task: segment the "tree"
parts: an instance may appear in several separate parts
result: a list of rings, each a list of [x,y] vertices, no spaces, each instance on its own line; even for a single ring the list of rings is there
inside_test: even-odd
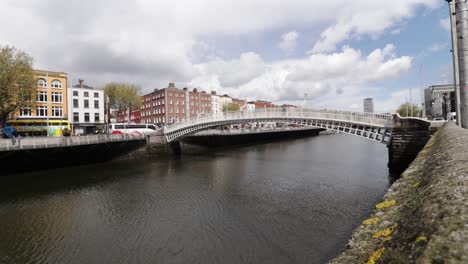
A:
[[[130,116],[131,112],[140,108],[141,106],[141,98],[139,94],[139,87],[135,85],[131,84],[111,82],[105,85],[104,90],[105,94],[108,98],[109,104],[109,108],[115,109],[119,111],[128,110],[128,116],[130,121]]]
[[[401,117],[406,117],[411,116],[411,106],[412,108],[412,116],[415,117],[419,117],[421,114],[421,108],[417,105],[413,104],[412,106],[410,103],[405,103],[401,105],[400,105],[398,109],[397,108],[397,113],[399,113]]]
[[[5,125],[8,115],[17,111],[23,107],[32,107],[36,98],[36,87],[32,65],[32,58],[24,52],[9,46],[0,46],[0,122]]]
[[[223,106],[223,112],[238,111],[240,110],[240,106],[237,104],[233,103],[229,103],[229,104]]]

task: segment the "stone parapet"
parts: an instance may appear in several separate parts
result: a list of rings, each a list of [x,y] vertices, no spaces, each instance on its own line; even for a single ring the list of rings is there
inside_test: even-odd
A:
[[[403,172],[423,148],[429,139],[431,134],[430,123],[424,120],[416,118],[401,118],[397,113],[393,117],[392,138],[388,145],[389,162],[388,165],[389,169],[392,174],[399,174]]]
[[[351,239],[342,254],[329,263],[468,263],[468,131],[460,128],[449,122],[433,136],[418,155],[416,159],[395,183],[391,187],[385,196],[383,202],[377,205],[372,215],[359,226],[354,232]]]

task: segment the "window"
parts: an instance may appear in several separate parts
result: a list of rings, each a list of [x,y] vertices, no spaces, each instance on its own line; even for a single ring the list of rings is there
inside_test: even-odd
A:
[[[45,91],[39,91],[37,94],[37,101],[40,102],[47,102],[47,92]]]
[[[89,92],[84,92],[84,97],[89,97]]]
[[[89,100],[84,100],[84,108],[89,108]]]
[[[79,122],[79,113],[78,112],[74,112],[73,115],[73,122]]]
[[[73,96],[78,96],[78,91],[73,91]]]
[[[73,108],[79,108],[79,104],[78,99],[73,99]]]
[[[100,118],[99,113],[95,113],[94,118],[94,122],[98,123],[100,120]]]
[[[61,117],[63,115],[62,108],[63,107],[53,106],[52,109],[52,116],[57,117]]]
[[[95,109],[99,109],[99,102],[100,101],[96,100],[94,102],[94,107]]]
[[[46,88],[47,86],[47,82],[46,80],[41,78],[42,79],[38,79],[37,84],[38,87],[42,87]]]
[[[54,88],[62,88],[62,83],[58,80],[54,80],[53,82],[52,80],[51,87]]]
[[[89,113],[85,113],[84,120],[86,122],[90,122],[90,114]]]
[[[38,106],[37,109],[37,113],[36,111],[37,116],[46,116],[48,115],[47,110],[47,106]]]
[[[94,96],[95,98],[99,98],[99,93],[98,92],[94,92]]]
[[[20,112],[20,116],[31,116],[31,107],[25,107],[21,108]]]
[[[56,92],[52,92],[52,102],[57,102],[61,103],[62,101],[62,93]]]

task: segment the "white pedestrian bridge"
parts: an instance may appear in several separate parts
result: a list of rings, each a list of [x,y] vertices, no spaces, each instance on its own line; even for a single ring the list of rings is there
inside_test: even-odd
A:
[[[391,129],[393,125],[393,114],[382,114],[364,113],[344,111],[324,110],[293,108],[268,108],[252,111],[225,112],[219,115],[211,115],[201,116],[165,126],[163,132],[166,139],[167,143],[178,141],[184,137],[191,135],[200,131],[216,127],[228,125],[239,124],[262,122],[275,122],[299,124],[303,126],[321,128],[342,133],[346,133],[382,143],[388,144],[391,138]]]

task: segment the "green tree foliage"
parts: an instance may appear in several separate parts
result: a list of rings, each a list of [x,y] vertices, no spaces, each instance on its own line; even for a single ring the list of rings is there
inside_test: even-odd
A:
[[[139,87],[135,85],[131,84],[121,83],[112,82],[107,84],[104,88],[105,95],[109,98],[109,107],[113,109],[120,110],[128,110],[133,111],[139,109],[141,106],[141,98],[139,94]]]
[[[32,65],[32,58],[24,52],[9,46],[0,46],[0,121],[4,124],[9,114],[17,111],[23,107],[29,107],[33,106],[36,96],[36,87]]]
[[[240,106],[237,104],[233,103],[229,103],[229,104],[223,106],[223,112],[238,111],[240,110]]]
[[[396,112],[400,114],[401,117],[407,117],[411,116],[411,106],[412,108],[412,116],[415,117],[419,117],[421,114],[421,108],[417,105],[413,104],[412,106],[410,103],[405,103],[401,105],[400,105]]]

